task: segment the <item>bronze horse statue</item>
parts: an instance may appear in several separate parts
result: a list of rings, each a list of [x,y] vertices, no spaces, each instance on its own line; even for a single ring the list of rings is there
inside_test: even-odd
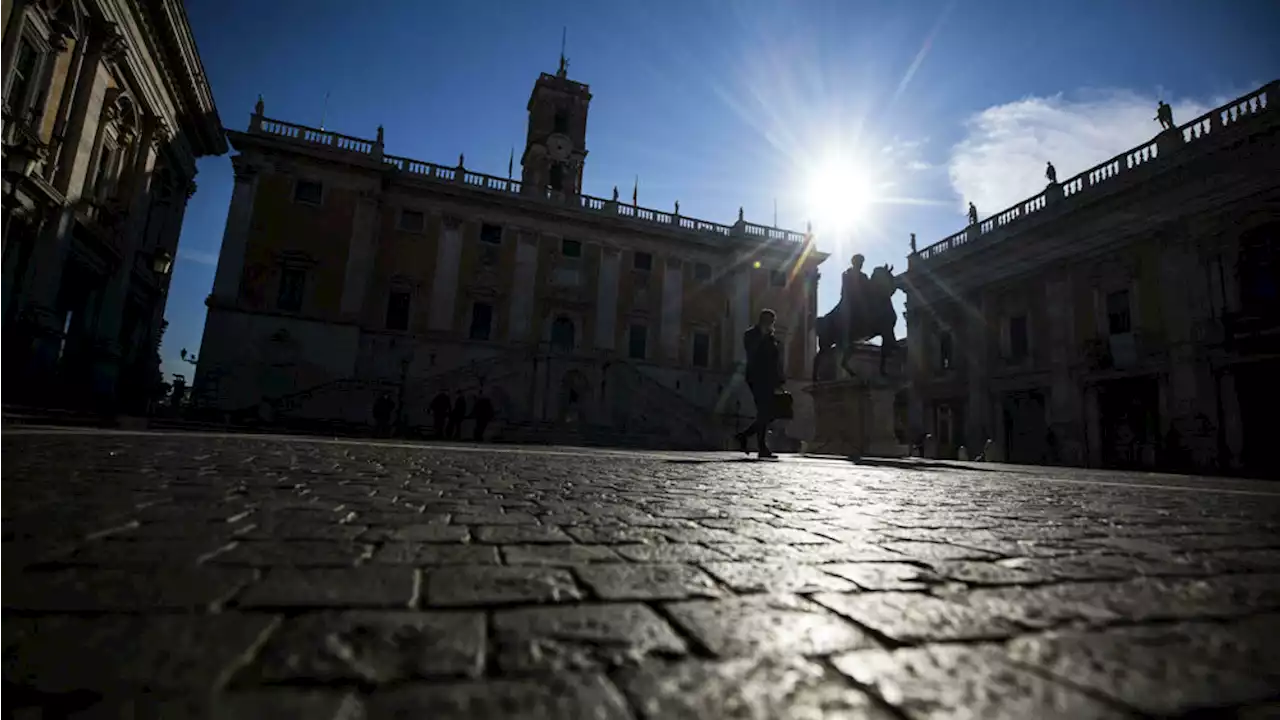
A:
[[[813,364],[813,381],[817,382],[821,359],[831,351],[837,349],[841,350],[840,366],[851,376],[857,376],[848,363],[857,344],[877,336],[881,339],[880,374],[884,376],[886,360],[896,347],[895,326],[898,318],[891,299],[897,288],[891,265],[883,265],[875,268],[867,282],[862,298],[843,298],[831,312],[818,318],[816,322],[819,349]],[[846,303],[851,304],[854,315],[852,322],[846,322],[843,310]]]

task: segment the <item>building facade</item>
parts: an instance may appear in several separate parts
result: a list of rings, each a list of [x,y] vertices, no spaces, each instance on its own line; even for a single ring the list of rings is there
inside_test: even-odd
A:
[[[373,403],[385,392],[397,401],[397,420],[408,428],[427,426],[429,401],[440,392],[489,396],[498,409],[498,433],[509,439],[570,436],[609,443],[642,437],[658,445],[716,446],[755,412],[738,376],[744,353],[740,338],[763,307],[777,310],[789,377],[804,378],[813,356],[818,254],[808,235],[744,222],[723,225],[647,208],[581,193],[587,150],[588,86],[569,79],[562,68],[538,77],[528,103],[528,131],[519,180],[482,174],[464,165],[438,165],[387,154],[382,129],[370,140],[269,119],[260,100],[245,132],[229,132],[236,178],[193,390],[196,403],[217,413],[260,412],[279,422],[370,423]],[[803,416],[788,431],[805,432]]]
[[[221,125],[180,0],[5,0],[3,7],[3,223],[3,324],[7,402],[142,411],[159,380],[157,349],[171,267],[187,203],[195,189],[196,157],[226,152]]]
[[[1010,462],[1280,475],[1269,446],[1280,364],[1280,303],[1278,297],[1280,226],[1280,115],[1275,106],[1279,85],[1272,83],[1189,123],[1161,132],[1154,140],[1061,183],[1051,182],[1043,192],[913,255],[901,283],[907,293],[912,428],[932,435],[940,456],[954,457],[962,445],[971,457],[990,438],[996,455]]]

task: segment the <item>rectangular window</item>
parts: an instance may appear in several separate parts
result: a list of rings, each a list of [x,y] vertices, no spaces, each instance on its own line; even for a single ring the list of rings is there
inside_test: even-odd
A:
[[[705,263],[696,263],[694,267],[694,275],[696,280],[702,281],[711,280],[711,268],[709,264]]]
[[[408,329],[409,321],[410,302],[411,296],[408,291],[392,291],[389,296],[386,312],[385,325],[388,330],[404,331]]]
[[[568,134],[569,132],[569,119],[567,111],[557,109],[554,118],[553,133]]]
[[[5,104],[12,110],[19,120],[23,120],[25,115],[30,108],[34,86],[41,63],[41,55],[26,38],[22,37],[19,42],[8,90],[5,96]]]
[[[277,300],[278,309],[286,311],[296,312],[301,310],[305,287],[305,270],[285,267],[281,270],[279,290]]]
[[[696,367],[704,368],[709,366],[709,334],[699,332],[693,334],[692,364]]]
[[[1106,297],[1106,307],[1108,322],[1108,332],[1112,335],[1128,333],[1131,329],[1130,299],[1128,289],[1109,293]]]
[[[629,341],[628,346],[630,358],[642,360],[646,358],[647,342],[647,328],[643,325],[631,325],[629,332]]]
[[[952,337],[949,332],[942,332],[939,338],[939,367],[943,370],[948,370],[952,368],[953,364],[953,358]]]
[[[113,141],[104,143],[99,156],[99,163],[95,173],[93,188],[94,196],[101,200],[107,200],[110,196],[115,173],[114,168],[118,160],[118,151]]]
[[[491,330],[493,315],[493,308],[490,304],[476,302],[473,307],[469,336],[471,340],[489,340],[491,335]]]
[[[770,273],[770,285],[776,287],[785,287],[787,283],[787,276],[785,271],[779,270],[772,270]]]
[[[298,179],[295,184],[294,197],[294,202],[316,205],[322,204],[323,191],[323,187],[320,182],[308,180]]]
[[[1015,362],[1025,359],[1029,352],[1029,341],[1027,319],[1025,315],[1009,318],[1009,345],[1010,359]]]
[[[481,226],[480,240],[485,243],[492,244],[501,244],[502,240],[502,227],[499,225],[486,223]]]
[[[562,242],[562,255],[566,258],[580,258],[582,249],[581,246],[581,242],[576,240],[564,239]]]
[[[400,222],[400,229],[404,231],[413,232],[422,232],[425,227],[425,215],[423,211],[405,209],[401,211]]]
[[[652,256],[650,253],[642,252],[636,252],[634,256],[634,269],[638,270],[647,271],[651,270],[652,264]]]

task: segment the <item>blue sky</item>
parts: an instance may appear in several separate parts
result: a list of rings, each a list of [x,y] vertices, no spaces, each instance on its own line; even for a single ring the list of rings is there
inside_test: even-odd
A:
[[[242,130],[260,93],[272,118],[316,126],[365,138],[384,124],[388,153],[452,165],[465,152],[468,167],[502,176],[511,150],[522,151],[528,94],[539,72],[556,70],[562,27],[567,27],[571,78],[590,84],[594,96],[588,122],[585,192],[606,197],[615,184],[627,196],[638,174],[640,205],[669,209],[678,199],[683,215],[730,223],[741,205],[752,222],[772,223],[776,198],[779,225],[799,230],[814,218],[821,248],[834,254],[823,267],[819,310],[828,310],[839,296],[836,278],[854,251],[904,269],[908,234],[915,231],[922,247],[962,228],[964,203],[974,198],[983,217],[1041,190],[1044,160],[1053,159],[1063,180],[1155,135],[1154,104],[1159,97],[1172,103],[1178,123],[1280,76],[1279,5],[1275,0],[1085,0],[1054,2],[952,0],[788,2],[689,0],[613,3],[468,0],[464,2],[293,0],[187,0],[188,14],[224,126]],[[189,204],[167,310],[169,325],[162,351],[167,373],[192,371],[177,359],[181,348],[197,352],[231,190],[231,161],[225,155],[199,161],[198,192]],[[862,189],[849,201],[836,183]]]

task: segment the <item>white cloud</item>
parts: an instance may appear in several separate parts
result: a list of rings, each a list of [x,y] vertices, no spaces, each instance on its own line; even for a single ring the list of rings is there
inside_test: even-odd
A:
[[[218,258],[218,252],[196,250],[186,249],[179,249],[178,256],[178,260],[198,264],[205,265],[216,266]]]
[[[966,137],[953,147],[948,169],[952,187],[959,197],[957,201],[962,211],[971,200],[984,218],[1038,193],[1046,185],[1045,162],[1053,161],[1061,182],[1155,137],[1161,128],[1154,119],[1160,97],[1124,90],[1081,92],[1078,97],[1032,97],[988,108],[966,121]],[[1218,105],[1193,101],[1172,101],[1175,123],[1183,125]]]

